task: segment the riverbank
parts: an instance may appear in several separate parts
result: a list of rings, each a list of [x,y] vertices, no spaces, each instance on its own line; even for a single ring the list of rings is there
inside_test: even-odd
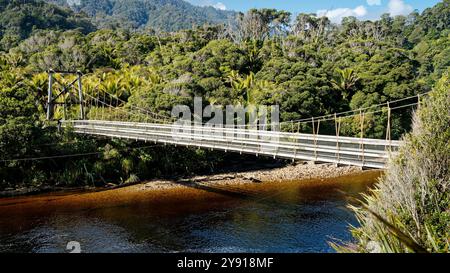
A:
[[[323,179],[361,172],[360,167],[346,166],[337,166],[333,164],[313,164],[302,162],[287,165],[280,162],[252,164],[245,162],[241,164],[233,162],[227,168],[216,171],[220,174],[212,174],[182,177],[176,177],[159,179],[155,179],[148,181],[115,185],[117,184],[109,183],[102,187],[57,187],[53,186],[35,187],[25,187],[0,191],[0,198],[37,195],[42,194],[89,191],[98,191],[115,189],[137,185],[144,185],[145,189],[166,189],[187,186],[191,186],[195,184],[236,185],[274,181],[299,180],[316,178]]]
[[[229,172],[222,174],[202,176],[198,176],[173,180],[154,180],[141,184],[140,188],[144,190],[177,188],[182,187],[209,186],[243,185],[248,184],[270,182],[277,182],[297,180],[324,179],[338,177],[353,174],[361,173],[362,171],[359,167],[349,166],[337,166],[334,164],[301,164],[293,164],[281,167],[270,169],[255,170],[247,171]]]
[[[358,198],[376,182],[381,173],[377,170],[360,171],[356,169],[343,167],[336,171],[333,166],[321,165],[300,165],[267,170],[232,173],[170,181],[153,181],[125,187],[93,192],[59,192],[10,198],[0,198],[0,252],[64,252],[68,241],[81,242],[83,252],[242,252],[258,252],[325,252],[332,251],[328,244],[329,236],[349,240],[348,225],[357,225],[353,216],[346,208],[348,198]],[[323,178],[308,178],[317,176],[319,169]],[[281,177],[294,180],[272,180]]]
[[[212,205],[222,206],[224,201],[249,199],[260,200],[262,195],[264,199],[276,192],[281,192],[284,188],[295,187],[314,192],[321,187],[347,188],[361,185],[361,181],[375,182],[381,174],[381,170],[370,170],[362,171],[358,168],[349,166],[337,167],[331,164],[312,165],[308,164],[298,164],[267,170],[260,170],[195,177],[175,180],[155,180],[133,185],[118,188],[57,192],[54,192],[29,196],[0,198],[0,213],[6,215],[31,214],[35,216],[53,211],[93,210],[110,207],[115,208],[132,204],[140,204],[151,209],[161,209],[165,210],[173,208],[184,207],[191,209],[206,200]]]

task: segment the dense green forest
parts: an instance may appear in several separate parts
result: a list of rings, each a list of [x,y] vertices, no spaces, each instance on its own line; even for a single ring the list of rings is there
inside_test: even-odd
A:
[[[140,28],[150,28],[161,31],[173,31],[191,28],[196,25],[200,26],[206,23],[211,24],[225,23],[235,16],[235,12],[231,11],[218,10],[212,7],[202,7],[194,6],[187,2],[180,0],[103,0],[99,1],[89,0],[72,1],[62,0],[46,0],[49,2],[58,4],[62,6],[67,6],[77,12],[83,12],[93,17],[96,24],[99,28],[108,27],[118,27],[131,29]]]
[[[236,12],[218,10],[212,7],[197,7],[181,0],[105,0],[101,1],[85,0],[78,1],[55,0],[40,1],[32,0],[0,0],[0,48],[9,48],[16,45],[20,41],[29,37],[32,32],[40,29],[51,30],[59,30],[78,29],[85,34],[96,29],[125,29],[129,31],[141,30],[147,32],[154,32],[173,31],[190,28],[207,24],[226,24],[236,16]]]
[[[177,173],[186,174],[202,170],[211,170],[226,163],[232,156],[201,150],[187,149],[181,153],[170,147],[143,147],[143,143],[91,139],[73,135],[69,132],[58,132],[57,128],[45,121],[45,95],[47,87],[47,69],[80,70],[87,75],[82,79],[86,93],[92,92],[97,87],[127,102],[125,107],[135,105],[167,116],[175,103],[192,105],[195,94],[211,104],[280,104],[281,120],[286,121],[350,110],[412,96],[430,91],[438,80],[447,73],[450,62],[450,0],[445,0],[419,14],[415,12],[406,17],[383,15],[378,21],[360,21],[353,17],[344,18],[341,25],[332,24],[326,17],[319,18],[311,14],[301,14],[294,18],[287,12],[269,9],[251,10],[244,14],[238,14],[227,24],[207,25],[171,32],[102,25],[86,11],[80,14],[68,9],[37,1],[0,1],[0,189],[23,186],[66,185],[101,185],[107,182],[122,183]],[[387,114],[368,116],[365,126],[366,137],[384,138]],[[398,111],[392,118],[393,137],[397,138],[410,129],[411,111]],[[14,160],[18,159],[97,152],[91,156],[40,160]],[[350,120],[343,125],[343,134],[354,135],[359,133],[359,122]],[[323,129],[334,128],[334,124],[324,125]]]
[[[6,51],[31,35],[37,30],[41,29],[52,30],[63,30],[76,29],[82,33],[86,34],[95,30],[95,26],[91,23],[91,19],[84,15],[75,13],[69,9],[66,9],[40,1],[34,1],[0,0],[0,51]]]

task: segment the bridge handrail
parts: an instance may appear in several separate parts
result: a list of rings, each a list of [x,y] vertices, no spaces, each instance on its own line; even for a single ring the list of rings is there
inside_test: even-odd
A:
[[[257,147],[261,146],[280,149],[290,149],[300,151],[314,151],[326,153],[330,153],[335,154],[337,151],[336,147],[319,145],[315,146],[311,145],[303,145],[299,144],[293,145],[288,145],[284,143],[279,143],[256,141],[247,141],[245,142],[233,141],[231,142],[226,142],[219,147],[225,147],[225,148],[231,144],[246,145],[253,145]],[[367,158],[388,158],[388,155],[384,152],[373,150],[365,150],[364,155]],[[353,149],[340,149],[339,152],[340,154],[353,155],[361,155],[363,154],[361,150]],[[192,137],[188,139],[191,140],[206,141],[213,142],[217,142],[217,140],[212,138],[196,137]],[[111,132],[120,134],[120,136],[130,139],[136,139],[138,138],[125,135],[113,130],[108,130]],[[164,141],[165,137],[169,138],[169,135],[158,134],[159,138],[158,141]],[[96,130],[97,132],[108,131],[106,128],[101,130]],[[185,140],[187,139],[182,137],[177,140]],[[148,136],[155,136],[155,134],[151,134]],[[215,143],[219,145],[221,143]]]
[[[217,127],[210,127],[190,125],[176,125],[172,124],[164,125],[147,123],[114,121],[88,120],[69,120],[67,121],[62,121],[63,123],[92,124],[102,124],[108,126],[113,125],[128,126],[128,128],[138,127],[177,130],[192,130],[203,134],[205,130],[223,134],[225,133],[236,134],[240,135],[245,134],[251,136],[278,137],[284,137],[296,140],[312,140],[334,142],[339,141],[339,143],[352,143],[357,140],[366,145],[387,145],[387,141],[378,139],[353,137],[326,135],[284,132],[278,131],[271,131],[248,129],[240,129]],[[402,141],[391,140],[388,144],[393,147],[398,147]]]
[[[299,142],[289,142],[281,140],[277,141],[273,141],[265,139],[257,139],[247,138],[229,137],[225,136],[219,137],[215,135],[205,134],[199,134],[179,133],[176,138],[183,139],[193,139],[217,142],[225,142],[240,143],[244,142],[248,144],[253,144],[270,146],[280,148],[303,149],[314,151],[320,151],[327,152],[330,150],[338,149],[333,141],[332,145],[325,145],[319,142],[318,144],[307,144]],[[154,131],[142,130],[134,128],[124,128],[120,129],[108,126],[99,126],[93,127],[90,125],[81,125],[76,127],[77,129],[92,130],[121,133],[123,137],[127,134],[144,134],[159,137],[161,138],[174,136],[171,131]],[[364,152],[366,156],[382,157],[386,154],[384,150],[377,150],[366,148]],[[339,149],[342,154],[361,154],[361,149],[359,149],[348,147],[340,147]],[[356,139],[357,140],[351,144],[355,145],[360,145],[359,139]],[[384,144],[380,146],[384,148]]]
[[[298,153],[296,156],[294,153],[294,158],[305,160],[319,161],[328,162],[333,162],[343,164],[358,166],[363,166],[377,168],[383,168],[385,163],[383,162],[366,160],[366,161],[355,160],[354,158],[341,157],[337,159],[334,157],[329,156],[327,157],[322,155],[314,156]],[[202,148],[220,149],[217,146],[206,143],[199,143],[193,144],[192,141],[187,141],[173,140],[169,138],[165,140],[159,140],[159,142],[178,145],[191,146],[204,147]],[[266,155],[292,159],[293,158],[292,153],[280,152],[273,153],[263,150],[259,150],[256,154]],[[255,154],[255,150],[251,150],[246,148],[229,146],[227,147],[229,151],[242,152],[242,153]],[[122,135],[117,135],[111,134],[107,136],[119,138],[136,139],[135,137],[125,137]],[[91,134],[96,135],[105,135],[97,132],[92,132]],[[144,140],[146,139],[140,136],[139,140]]]

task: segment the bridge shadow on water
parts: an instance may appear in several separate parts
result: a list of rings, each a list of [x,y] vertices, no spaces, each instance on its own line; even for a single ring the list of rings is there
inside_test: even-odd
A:
[[[198,182],[190,180],[191,181],[170,181],[172,183],[188,187],[205,191],[222,195],[233,198],[245,200],[250,200],[256,198],[258,195],[254,192],[242,189],[238,189],[227,186],[221,186],[217,185],[215,186],[202,184],[202,182]],[[252,183],[258,183],[257,181]]]
[[[245,189],[245,185],[241,184],[237,185],[232,182],[224,184],[218,184],[214,185],[214,181],[207,178],[199,180],[194,179],[196,176],[221,175],[228,175],[235,179],[247,180],[246,183],[250,185],[259,184],[263,182],[254,179],[242,177],[241,173],[259,171],[268,171],[272,169],[281,168],[286,166],[292,161],[288,160],[284,160],[267,158],[259,158],[255,160],[254,156],[246,155],[234,155],[234,157],[228,158],[228,164],[225,165],[211,173],[199,173],[192,176],[188,176],[181,179],[170,179],[171,183],[191,188],[205,191],[210,193],[214,193],[235,199],[253,201],[260,201],[261,198],[268,197],[259,191],[254,191]],[[227,179],[220,178],[216,180],[225,180]]]
[[[177,180],[170,183],[172,183],[199,190],[224,196],[231,199],[234,199],[238,201],[244,201],[248,203],[254,203],[271,206],[277,205],[279,207],[287,206],[292,204],[287,203],[277,198],[284,190],[271,191],[265,190],[263,185],[261,190],[257,188],[253,190],[245,189],[246,185],[260,184],[263,182],[246,182],[249,184],[241,184],[238,186],[233,186],[232,183],[223,185],[214,185],[214,182],[206,182],[207,184],[204,182],[200,182],[192,180]]]

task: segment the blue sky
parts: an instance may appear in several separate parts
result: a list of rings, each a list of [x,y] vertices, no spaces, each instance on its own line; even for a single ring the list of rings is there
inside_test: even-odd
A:
[[[245,11],[251,8],[273,8],[287,10],[294,14],[303,12],[310,13],[315,13],[319,15],[325,15],[335,22],[340,22],[341,17],[350,16],[355,16],[360,19],[377,19],[382,13],[390,13],[393,15],[405,15],[416,9],[420,11],[433,6],[441,0],[185,0],[195,5],[204,6],[213,6],[219,9],[223,9],[241,11]]]

